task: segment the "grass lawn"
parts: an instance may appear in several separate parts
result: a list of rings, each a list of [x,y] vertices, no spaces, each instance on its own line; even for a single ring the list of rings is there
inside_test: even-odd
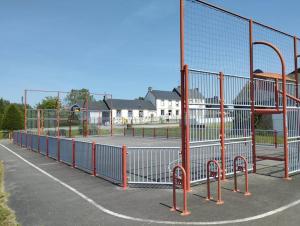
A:
[[[0,226],[13,226],[20,225],[16,222],[16,218],[14,213],[7,205],[7,200],[8,194],[4,192],[4,168],[3,163],[4,162],[0,161]]]

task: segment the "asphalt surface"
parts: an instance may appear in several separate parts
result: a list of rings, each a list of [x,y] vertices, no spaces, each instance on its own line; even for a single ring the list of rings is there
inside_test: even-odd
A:
[[[253,195],[246,198],[241,193],[232,193],[232,179],[222,183],[222,194],[225,204],[219,207],[215,202],[205,202],[206,190],[206,185],[194,186],[188,196],[188,205],[192,214],[187,217],[181,217],[178,213],[170,212],[169,207],[172,202],[172,191],[167,189],[141,188],[129,188],[126,192],[117,186],[98,178],[93,177],[79,170],[74,169],[38,154],[11,144],[7,141],[2,141],[3,145],[26,160],[48,173],[48,175],[30,165],[0,145],[0,159],[4,161],[5,169],[5,190],[10,193],[9,206],[15,210],[18,221],[24,226],[29,225],[117,225],[172,225],[176,223],[183,226],[185,222],[199,222],[210,222],[241,219],[246,222],[230,222],[226,225],[299,225],[300,202],[292,203],[300,199],[300,176],[294,176],[292,181],[286,181],[276,177],[261,175],[250,175],[250,191]],[[264,162],[259,170],[265,172],[271,164]],[[98,205],[113,212],[107,213],[94,205]],[[259,215],[262,218],[256,217],[252,219],[243,219]],[[169,221],[164,224],[154,221]],[[88,199],[84,199],[81,194],[85,195]],[[242,184],[242,176],[238,180]],[[278,209],[284,206],[288,209]],[[211,187],[215,190],[215,184]]]

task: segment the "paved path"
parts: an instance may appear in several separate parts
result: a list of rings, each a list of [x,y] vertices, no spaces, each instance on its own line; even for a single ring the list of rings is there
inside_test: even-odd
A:
[[[0,147],[0,159],[4,160],[5,168],[5,189],[10,193],[9,204],[16,212],[18,221],[24,226],[29,225],[58,225],[164,225],[171,225],[175,224],[184,225],[189,224],[198,225],[204,222],[221,223],[240,225],[299,225],[300,199],[300,176],[296,176],[289,182],[278,178],[255,175],[250,175],[250,189],[253,195],[247,198],[240,194],[233,194],[230,190],[233,181],[224,182],[222,191],[225,202],[224,206],[218,206],[212,202],[207,203],[204,198],[207,189],[205,185],[193,187],[193,191],[189,194],[189,205],[192,215],[184,218],[175,213],[170,212],[168,206],[171,202],[171,191],[166,189],[132,188],[125,192],[120,188],[101,179],[93,177],[81,171],[73,169],[61,163],[56,162],[31,151],[19,148],[4,141]]]

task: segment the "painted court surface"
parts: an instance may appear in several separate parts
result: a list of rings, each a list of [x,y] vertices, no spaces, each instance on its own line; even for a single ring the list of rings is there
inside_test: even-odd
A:
[[[273,175],[272,171],[280,166],[271,166],[275,162],[265,161],[260,163],[260,168],[257,175],[250,174],[250,191],[253,195],[247,198],[240,194],[236,194],[231,191],[233,184],[231,179],[222,183],[222,194],[225,204],[219,207],[213,202],[205,202],[206,184],[194,186],[188,196],[188,206],[192,214],[187,217],[182,217],[177,213],[169,212],[172,201],[172,193],[170,189],[136,188],[129,188],[126,192],[117,186],[98,178],[93,177],[79,170],[75,170],[68,166],[25,149],[20,148],[11,144],[7,141],[2,141],[0,148],[0,157],[5,163],[5,190],[10,193],[9,204],[11,208],[15,210],[18,220],[23,225],[130,225],[184,225],[188,224],[195,225],[217,224],[238,225],[299,225],[300,197],[300,175],[293,176],[292,181],[285,181]],[[239,177],[239,183],[243,184],[243,178]],[[212,188],[215,189],[215,183]]]

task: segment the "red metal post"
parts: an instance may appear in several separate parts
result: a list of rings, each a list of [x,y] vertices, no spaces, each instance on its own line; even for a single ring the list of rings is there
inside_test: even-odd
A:
[[[249,191],[248,171],[248,163],[246,159],[242,156],[238,156],[234,158],[234,190],[232,191],[236,192],[240,192],[239,191],[237,187],[237,171],[245,172],[244,173],[245,177],[245,191],[244,195],[246,196],[250,196],[252,194]],[[238,160],[242,160],[244,162],[244,166],[238,165],[240,166],[237,166],[237,162]]]
[[[46,156],[49,157],[49,140],[47,135],[46,138]]]
[[[253,61],[253,23],[252,18],[249,22],[249,35],[250,55],[250,90],[251,110],[251,129],[252,141],[252,145],[253,165],[253,173],[256,173],[256,151],[255,132],[255,106],[254,100],[255,102],[254,91],[254,77],[253,72],[254,74]]]
[[[274,143],[276,149],[278,147],[277,136],[277,130],[274,130]]]
[[[127,188],[127,149],[126,145],[123,145],[122,150],[122,184],[123,190],[126,190]]]
[[[166,132],[166,136],[168,140],[169,137],[169,128],[167,127]]]
[[[299,98],[299,89],[298,84],[299,86],[298,65],[298,51],[297,38],[295,35],[294,40],[294,61],[295,59],[294,64],[294,68],[295,72],[294,72],[296,84],[296,98]]]
[[[92,144],[92,160],[93,172],[93,176],[96,176],[96,144],[94,141]]]
[[[57,140],[57,146],[58,144],[57,149],[57,161],[60,162],[60,137],[58,137]]]
[[[113,136],[113,122],[112,115],[113,117],[112,112],[112,108],[110,111],[110,128],[111,132],[110,130],[111,136]]]
[[[56,107],[57,115],[57,137],[60,137],[60,92],[58,92],[57,99],[57,109]]]
[[[72,139],[72,167],[75,168],[75,141],[76,140]]]
[[[40,136],[38,134],[38,153],[40,153]]]
[[[210,186],[210,177],[213,177],[218,179],[217,198],[217,205],[221,205],[225,203],[224,202],[221,197],[221,169],[219,163],[215,160],[211,160],[207,162],[207,199],[208,201],[212,199],[211,197]],[[213,164],[217,167],[217,171],[211,171],[211,164]]]
[[[38,131],[38,135],[41,135],[40,123],[41,119],[40,118],[40,109],[37,109],[37,123]]]
[[[24,93],[24,129],[26,133],[27,130],[27,90],[25,90]]]
[[[221,152],[222,170],[222,180],[225,180],[226,178],[226,172],[225,153],[225,116],[224,97],[224,75],[221,71],[219,74],[220,83],[220,136]]]
[[[183,188],[183,209],[181,214],[182,216],[186,216],[192,214],[188,211],[187,204],[187,182],[186,173],[183,167],[179,165],[178,165],[174,167],[173,172],[173,207],[169,210],[174,211],[181,211],[177,208],[176,197],[176,192],[177,186],[182,186]],[[178,173],[176,173],[178,170],[181,171],[182,175],[181,177],[176,174]]]

